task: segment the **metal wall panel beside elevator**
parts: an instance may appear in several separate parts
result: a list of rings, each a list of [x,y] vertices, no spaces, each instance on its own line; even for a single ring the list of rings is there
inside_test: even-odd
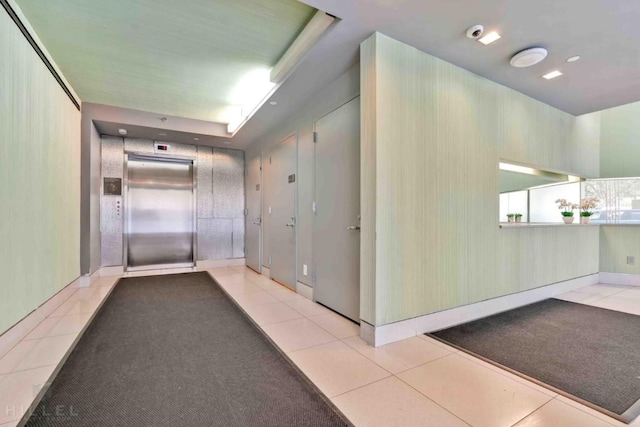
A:
[[[244,254],[244,155],[242,151],[168,142],[169,150],[163,154],[196,159],[197,235],[197,260],[216,260],[232,258],[242,258]],[[122,234],[122,214],[118,215],[117,205],[122,203],[122,196],[105,196],[103,190],[101,198],[101,228],[102,266],[122,265],[123,259]],[[102,177],[123,178],[124,151],[154,155],[154,141],[150,140],[102,136]]]

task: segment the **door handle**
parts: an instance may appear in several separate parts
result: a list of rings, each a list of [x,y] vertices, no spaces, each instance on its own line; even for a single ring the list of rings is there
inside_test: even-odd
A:
[[[362,228],[359,226],[349,226],[348,225],[347,230],[359,230]]]
[[[285,226],[290,227],[295,227],[296,224],[295,217],[291,217],[292,221],[289,223],[285,224]]]

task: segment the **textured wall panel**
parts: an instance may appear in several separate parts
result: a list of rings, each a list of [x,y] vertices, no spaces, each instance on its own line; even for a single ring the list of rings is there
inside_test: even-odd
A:
[[[81,152],[80,123],[81,115],[9,16],[3,9],[0,14],[0,192],[2,207],[0,211],[0,270],[2,274],[0,281],[0,334],[17,322],[79,276],[80,272],[80,188]]]
[[[600,113],[602,118],[601,129],[601,178],[624,177],[640,177],[640,146],[638,142],[640,138],[640,102],[633,103],[605,110]]]
[[[169,145],[169,150],[161,154],[165,155],[170,155],[183,156],[195,158],[197,151],[197,146],[193,145],[159,141],[155,141],[147,139],[124,138],[125,144],[125,151],[139,153],[154,154],[154,143],[161,143]]]
[[[229,219],[198,219],[198,260],[216,260],[233,258],[232,242],[233,220]]]
[[[616,226],[600,226],[600,271],[602,272],[640,275],[640,226],[628,225],[618,225]],[[627,256],[631,256],[635,257],[635,263],[632,265],[627,264]]]
[[[244,257],[244,250],[245,242],[244,244],[245,234],[245,224],[244,217],[240,218],[236,218],[232,220],[233,222],[232,230],[233,232],[233,245],[232,258],[240,258]]]
[[[197,153],[197,218],[213,218],[213,188],[212,184],[213,164],[213,152],[211,147],[205,147],[199,146]]]
[[[123,213],[124,211],[123,196],[105,196],[101,187],[101,207],[100,211],[101,247],[101,266],[111,266],[122,265],[123,261]],[[101,154],[102,159],[101,168],[101,174],[102,178],[106,177],[123,179],[124,155],[124,146],[123,139],[119,137],[103,136]],[[120,214],[117,213],[117,202],[120,202]]]
[[[375,241],[375,283],[365,279],[370,266],[363,273],[363,295],[375,302],[373,314],[365,301],[366,321],[382,325],[598,272],[597,227],[557,227],[512,230],[498,228],[498,162],[504,159],[583,176],[597,176],[599,167],[597,160],[599,119],[597,115],[579,119],[380,34],[375,34],[362,48],[363,153],[362,232],[364,258],[367,242]],[[366,219],[372,203],[375,207],[375,229]],[[372,179],[375,183],[375,193],[369,191]]]
[[[236,150],[213,148],[213,208],[214,218],[237,218],[244,216],[244,152]]]

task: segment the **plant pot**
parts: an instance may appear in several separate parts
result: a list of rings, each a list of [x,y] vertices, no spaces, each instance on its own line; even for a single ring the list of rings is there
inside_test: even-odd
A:
[[[521,223],[521,219],[523,218],[520,217],[516,217],[515,220],[516,223]]]
[[[563,216],[563,220],[565,224],[572,224],[574,220],[574,217],[572,216]]]
[[[514,222],[514,218],[512,217],[508,217],[508,223],[512,223]]]
[[[590,222],[590,216],[581,216],[580,221],[581,224],[589,224]]]

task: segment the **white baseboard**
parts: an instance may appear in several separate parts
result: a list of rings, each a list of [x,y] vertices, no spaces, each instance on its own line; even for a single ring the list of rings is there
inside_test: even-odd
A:
[[[302,296],[312,301],[313,301],[313,288],[303,283],[297,281],[296,286],[296,292]]]
[[[599,283],[600,278],[598,273],[529,290],[467,305],[385,325],[374,327],[361,321],[361,338],[373,346],[379,346],[422,334],[454,326],[543,300],[579,288]]]
[[[270,279],[271,279],[270,270],[270,269],[264,266],[263,265],[261,270],[262,270],[261,274]]]
[[[0,332],[0,359],[26,336],[50,314],[54,311],[76,291],[81,285],[80,277],[66,286],[38,307],[13,326],[3,333]]]
[[[640,286],[640,275],[629,274],[617,273],[605,273],[601,272],[599,275],[600,279],[600,283],[606,284],[621,285],[636,286]]]
[[[208,260],[196,261],[196,268],[198,269],[219,268],[224,267],[245,266],[246,264],[245,258],[234,258],[236,259],[212,260]]]
[[[100,277],[121,276],[124,274],[124,267],[122,266],[110,266],[106,267],[102,267],[97,271],[99,271],[99,275]]]
[[[101,277],[100,273],[100,269],[97,269],[95,272],[90,275],[84,275],[78,278],[78,287],[89,287],[100,277]]]

